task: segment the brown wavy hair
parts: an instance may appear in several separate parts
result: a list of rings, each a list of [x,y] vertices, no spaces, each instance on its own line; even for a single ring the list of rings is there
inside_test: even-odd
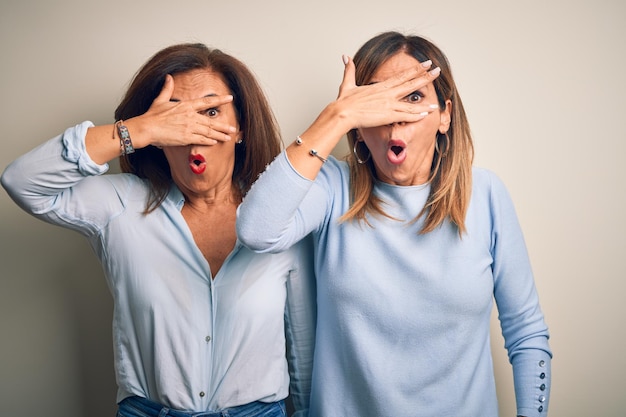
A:
[[[233,103],[241,131],[245,133],[245,140],[235,148],[235,164],[232,178],[234,185],[238,187],[242,196],[246,194],[255,180],[281,150],[282,144],[279,128],[268,101],[253,73],[242,62],[218,49],[212,49],[201,43],[187,43],[170,46],[158,52],[143,65],[134,77],[123,99],[115,111],[115,120],[125,120],[145,113],[159,94],[164,84],[166,75],[186,72],[197,69],[209,69],[221,75],[234,98]],[[149,213],[159,207],[168,194],[172,181],[169,165],[163,151],[155,146],[147,146],[131,154],[120,156],[121,170],[147,180],[150,190],[145,213]]]
[[[385,61],[399,52],[407,53],[420,62],[430,59],[433,63],[432,68],[441,67],[441,74],[433,82],[440,109],[445,109],[447,99],[452,103],[451,122],[446,134],[437,134],[437,146],[431,167],[430,180],[431,185],[430,194],[424,207],[412,221],[416,221],[425,215],[425,222],[419,234],[431,232],[448,219],[457,226],[460,236],[465,232],[465,219],[471,193],[472,181],[471,173],[474,153],[473,143],[468,120],[454,81],[448,60],[441,50],[431,42],[419,36],[410,36],[392,31],[378,35],[366,42],[354,56],[357,86],[368,84],[376,71]],[[354,219],[368,223],[367,214],[381,215],[392,218],[382,209],[383,201],[372,193],[377,178],[374,164],[371,158],[363,164],[358,163],[354,154],[350,153],[346,158],[350,168],[351,208],[341,217],[342,222]],[[347,133],[350,150],[357,141],[356,128]]]

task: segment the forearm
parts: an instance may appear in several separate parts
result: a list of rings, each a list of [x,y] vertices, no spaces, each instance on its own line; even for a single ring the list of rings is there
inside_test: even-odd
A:
[[[174,89],[174,82],[171,75],[167,75],[162,90],[145,113],[121,122],[127,129],[133,149],[139,149],[152,145],[160,147],[169,146],[186,146],[192,144],[212,146],[220,142],[231,140],[231,135],[237,132],[237,128],[226,123],[210,119],[204,115],[203,111],[232,101],[233,95],[215,96],[209,96],[185,101],[171,100]],[[93,127],[88,131],[85,141],[87,152],[92,160],[99,164],[105,163],[119,156],[123,151],[123,145],[120,141],[120,136],[119,126],[113,124]]]
[[[295,170],[307,179],[315,179],[323,162],[315,153],[323,158],[328,156],[343,136],[352,129],[381,126],[400,121],[416,123],[438,107],[426,104],[418,106],[408,103],[402,99],[412,92],[430,83],[439,76],[439,68],[427,71],[431,65],[430,60],[415,68],[411,68],[385,81],[357,87],[355,80],[355,69],[353,61],[344,55],[344,75],[337,99],[326,106],[309,128],[301,136],[303,144],[292,143],[287,149],[287,154]]]
[[[321,168],[322,164],[322,160],[311,154],[312,149],[325,159],[330,154],[342,138],[352,127],[346,115],[342,113],[337,103],[333,102],[324,109],[309,128],[299,136],[303,142],[299,144],[295,141],[286,149],[287,157],[294,168],[300,175],[311,180],[315,179]]]
[[[98,164],[104,164],[120,156],[122,152],[122,147],[115,124],[108,125],[94,126],[88,129],[85,139],[85,145],[87,153],[92,161]],[[136,139],[133,136],[131,140]],[[134,142],[133,147],[136,145]]]
[[[125,149],[120,137],[119,129],[119,125],[113,124],[106,125],[94,126],[88,129],[85,138],[85,148],[91,160],[98,164],[105,164],[125,153]],[[142,117],[136,117],[120,123],[127,129],[132,149],[140,149],[150,144],[148,132],[149,128]]]

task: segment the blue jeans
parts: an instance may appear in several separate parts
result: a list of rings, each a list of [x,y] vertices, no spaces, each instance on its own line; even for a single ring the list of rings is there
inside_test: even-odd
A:
[[[152,401],[140,397],[134,396],[125,399],[119,403],[118,408],[117,417],[222,417],[287,417],[284,401],[280,401],[272,403],[264,403],[259,401],[239,406],[224,409],[219,411],[203,412],[190,412],[170,409]]]

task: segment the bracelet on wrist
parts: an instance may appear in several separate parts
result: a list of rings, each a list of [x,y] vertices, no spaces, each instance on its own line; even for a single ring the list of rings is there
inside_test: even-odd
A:
[[[315,149],[310,149],[308,153],[312,156],[317,158],[324,163],[327,161],[327,158],[322,157]],[[301,137],[299,136],[297,136],[295,142],[297,146],[301,146],[303,143],[303,141]]]
[[[120,120],[115,123],[115,127],[118,133],[120,141],[121,155],[127,155],[135,152],[129,132],[127,128],[123,123],[123,120]]]
[[[309,152],[310,155],[315,157],[317,158],[324,163],[328,160],[327,159],[318,154],[318,152],[314,149],[310,149]]]

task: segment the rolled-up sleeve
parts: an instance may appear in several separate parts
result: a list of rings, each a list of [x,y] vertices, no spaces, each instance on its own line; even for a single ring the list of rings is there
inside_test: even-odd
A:
[[[18,158],[7,166],[1,177],[1,183],[11,198],[25,211],[45,221],[74,229],[86,234],[97,232],[102,224],[106,223],[113,212],[120,212],[121,206],[117,191],[108,181],[99,176],[109,170],[108,164],[99,165],[92,161],[86,151],[85,140],[87,129],[93,126],[92,122],[86,121],[68,129],[64,133],[49,140]],[[94,179],[103,181],[88,181]]]

